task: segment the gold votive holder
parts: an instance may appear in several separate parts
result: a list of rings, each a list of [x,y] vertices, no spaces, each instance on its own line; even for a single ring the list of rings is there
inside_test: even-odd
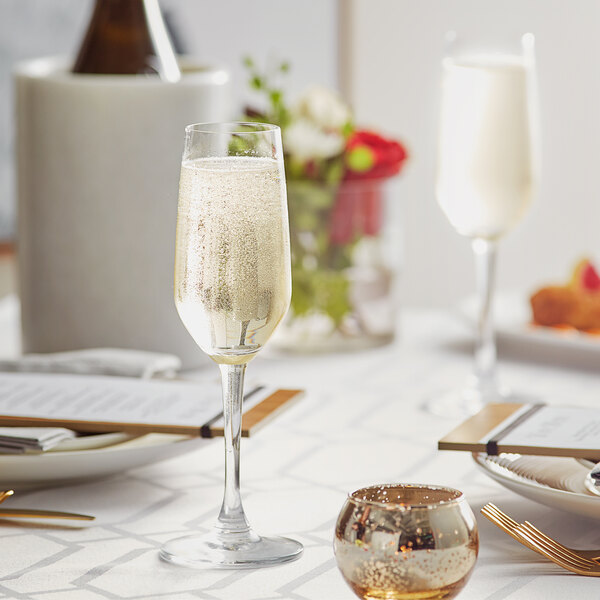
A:
[[[475,518],[461,491],[450,488],[417,484],[386,484],[362,488],[350,494],[343,506],[337,520],[334,541],[334,549],[338,566],[345,580],[358,597],[368,600],[429,600],[454,598],[465,585],[475,565],[478,552],[478,532]]]

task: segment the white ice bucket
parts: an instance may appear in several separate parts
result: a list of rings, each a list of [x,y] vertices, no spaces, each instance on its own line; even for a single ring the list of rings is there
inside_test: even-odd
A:
[[[92,347],[120,347],[175,353],[190,367],[205,359],[179,320],[173,301],[173,270],[178,181],[185,125],[194,122],[221,121],[230,119],[230,77],[224,69],[205,68],[189,59],[182,59],[183,76],[178,83],[168,83],[152,77],[70,74],[68,61],[58,58],[42,58],[20,64],[16,70],[18,197],[18,256],[24,352],[49,352]]]

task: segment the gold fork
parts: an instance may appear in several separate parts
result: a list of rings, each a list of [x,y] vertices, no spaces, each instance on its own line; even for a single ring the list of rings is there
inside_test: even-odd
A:
[[[523,525],[514,520],[492,503],[488,503],[481,509],[481,513],[522,544],[524,540],[519,538],[514,532],[515,529]],[[540,536],[548,541],[550,540],[564,551],[569,552],[590,560],[600,560],[600,549],[596,550],[581,550],[567,547],[549,537],[530,523],[526,521],[531,534]],[[537,548],[525,542],[528,547],[541,554],[543,553]]]
[[[481,510],[482,514],[518,541],[564,568],[575,573],[590,576],[600,576],[600,563],[596,560],[600,558],[600,551],[596,550],[583,551],[567,547],[546,535],[526,520],[522,525],[515,521],[492,504],[486,504]]]
[[[0,503],[2,502],[14,494],[14,491],[12,489],[8,490],[0,491]]]
[[[480,511],[485,517],[520,543],[541,554],[541,552],[534,546],[525,540],[514,531],[519,525],[519,523],[511,518],[492,503],[488,503],[481,508]]]
[[[87,520],[94,520],[95,517],[87,515],[66,512],[30,509],[8,509],[0,508],[0,519],[5,518],[37,518]],[[0,492],[0,504],[2,502],[14,494],[14,490],[5,490]]]

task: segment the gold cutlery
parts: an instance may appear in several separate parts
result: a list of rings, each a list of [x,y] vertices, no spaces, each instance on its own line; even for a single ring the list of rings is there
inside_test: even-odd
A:
[[[488,503],[481,509],[481,513],[500,528],[520,542],[524,543],[524,539],[519,539],[518,534],[514,534],[514,530],[524,524],[521,524],[514,520],[492,503]],[[563,550],[578,554],[590,560],[600,560],[600,549],[596,550],[580,550],[568,547],[561,544],[559,545]],[[549,538],[530,523],[526,522],[537,534]],[[541,554],[537,548],[525,543],[530,548]]]
[[[60,519],[89,520],[95,520],[94,516],[85,515],[81,514],[46,510],[24,509],[0,509],[0,518],[37,518]]]
[[[545,534],[527,521],[521,524],[511,518],[494,505],[489,502],[481,509],[481,513],[492,522],[519,542],[542,555],[561,567],[578,574],[589,576],[600,576],[600,550],[577,550],[563,545]]]
[[[95,517],[81,514],[57,511],[30,509],[8,509],[0,508],[0,518],[38,518],[61,519],[88,520],[94,520]],[[0,503],[2,502],[14,494],[14,490],[5,490],[0,492]]]
[[[3,490],[5,491],[0,491],[0,503],[2,502],[14,494],[14,490]]]

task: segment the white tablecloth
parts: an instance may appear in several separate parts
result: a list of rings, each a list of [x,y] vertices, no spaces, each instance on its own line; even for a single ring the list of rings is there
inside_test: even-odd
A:
[[[436,451],[436,440],[453,427],[456,422],[427,414],[419,407],[425,399],[461,383],[470,366],[468,330],[449,316],[434,311],[406,311],[396,345],[355,354],[304,357],[262,356],[249,365],[249,378],[284,387],[304,387],[307,396],[242,444],[242,490],[247,514],[257,532],[289,535],[302,542],[306,550],[301,560],[274,568],[243,571],[194,571],[161,563],[156,552],[164,540],[212,526],[221,500],[223,476],[222,440],[215,440],[191,454],[101,481],[20,493],[9,504],[96,514],[97,521],[83,528],[1,521],[0,598],[33,598],[43,600],[129,599],[147,598],[233,600],[349,600],[355,597],[336,568],[332,547],[333,525],[347,493],[364,485],[382,482],[423,482],[449,485],[463,490],[479,520],[480,554],[473,576],[460,596],[461,600],[537,600],[599,597],[598,580],[569,574],[516,543],[478,514],[480,506],[491,500],[520,520],[530,519],[568,544],[600,548],[600,528],[597,523],[527,501],[500,486],[476,469],[468,453]],[[557,402],[597,405],[600,377],[594,369],[561,368],[560,353],[538,360],[538,350],[518,346],[519,360],[511,360],[515,353],[501,353],[501,380],[516,389]],[[216,376],[216,370],[199,376]]]

